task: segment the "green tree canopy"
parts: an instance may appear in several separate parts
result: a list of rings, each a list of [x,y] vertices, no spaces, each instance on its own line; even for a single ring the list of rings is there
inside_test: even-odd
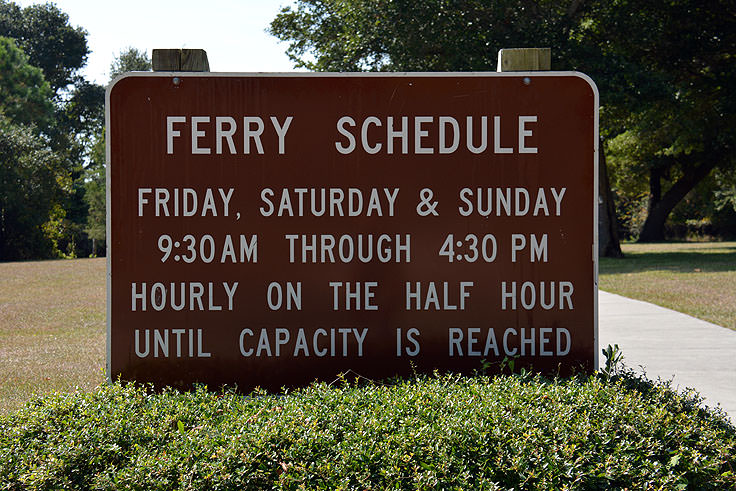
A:
[[[54,247],[52,235],[49,231],[48,225],[53,216],[57,217],[62,213],[61,206],[66,190],[71,183],[70,177],[62,157],[51,149],[46,129],[54,114],[54,109],[51,99],[53,94],[40,69],[30,66],[26,56],[11,39],[0,37],[0,134],[0,260],[26,259],[50,256]]]
[[[46,79],[55,93],[76,81],[78,72],[86,63],[88,52],[85,30],[79,27],[71,27],[68,16],[51,3],[37,4],[22,8],[12,2],[0,0],[0,35],[15,39],[18,45],[29,57],[30,64],[41,69]]]
[[[0,0],[0,36],[11,37],[27,57],[28,64],[42,71],[52,96],[50,102],[54,110],[47,126],[29,111],[28,120],[41,130],[47,139],[46,144],[60,157],[65,175],[71,177],[71,185],[64,185],[64,198],[54,210],[46,226],[47,234],[55,238],[54,247],[68,254],[88,254],[88,243],[84,235],[88,209],[84,199],[85,185],[85,173],[83,168],[96,138],[104,126],[104,87],[83,80],[79,73],[86,63],[88,52],[85,29],[70,25],[68,16],[52,3],[38,4],[23,8],[10,1]]]
[[[127,72],[136,71],[150,71],[152,68],[152,63],[146,52],[133,47],[128,47],[120,52],[115,58],[111,64],[110,69],[110,79],[111,81],[117,76]]]
[[[0,115],[0,260],[17,260],[48,257],[53,249],[53,238],[47,229],[47,224],[53,215],[58,215],[60,203],[64,194],[64,187],[71,183],[65,171],[61,158],[51,150],[31,127],[12,124],[6,117]]]
[[[83,80],[77,73],[86,63],[88,51],[85,30],[80,27],[74,27],[69,24],[68,16],[51,3],[37,4],[24,8],[6,0],[0,0],[0,36],[11,37],[26,56],[28,65],[40,69],[52,91],[56,111],[51,125],[46,130],[56,151],[67,154],[71,165],[78,165],[89,145],[89,134],[97,132],[104,123],[104,88]],[[35,115],[29,113],[29,119],[40,126]]]
[[[421,2],[406,0],[298,0],[295,8],[285,7],[271,24],[270,33],[289,43],[287,54],[298,66],[319,71],[485,71],[494,69],[498,48],[518,46],[530,41],[549,40],[560,36],[568,23],[567,9],[549,1],[529,2],[531,8],[518,7],[520,2],[507,0],[488,2],[480,0],[449,1],[445,0],[429,0]]]
[[[651,184],[650,209],[643,239],[652,241],[662,237],[664,222],[675,205],[716,166],[732,171],[734,166],[734,92],[736,57],[736,19],[733,2],[710,0],[672,0],[651,3],[629,0],[502,0],[491,2],[476,0],[297,0],[295,7],[285,7],[271,23],[270,33],[289,43],[287,53],[296,65],[314,70],[347,71],[380,70],[403,71],[445,71],[494,70],[499,48],[532,46],[553,48],[553,69],[580,70],[595,79],[601,94],[601,134],[610,139],[626,134],[634,147],[625,154]]]
[[[617,137],[611,142],[626,170],[648,183],[649,197],[648,213],[639,238],[642,242],[664,240],[664,223],[678,203],[716,169],[722,174],[733,174],[736,166],[736,99],[733,95],[736,88],[736,17],[733,3],[713,0],[700,1],[690,0],[660,2],[656,4],[619,0],[611,3],[602,2],[596,14],[602,21],[587,27],[585,34],[606,52],[626,61],[627,65],[638,67],[638,76],[627,84],[629,91],[620,91],[626,96],[622,103]]]
[[[4,114],[9,120],[17,124],[29,125],[33,124],[43,129],[47,128],[53,116],[54,109],[51,99],[53,94],[49,85],[45,80],[41,70],[30,65],[27,57],[16,45],[14,40],[4,37],[0,37],[0,89],[0,113]]]

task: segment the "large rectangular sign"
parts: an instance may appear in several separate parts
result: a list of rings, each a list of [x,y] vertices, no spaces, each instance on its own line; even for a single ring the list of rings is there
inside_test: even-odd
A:
[[[110,377],[172,385],[237,383],[240,388],[295,386],[350,370],[371,378],[438,370],[468,371],[514,359],[516,366],[565,371],[596,368],[597,334],[597,90],[591,80],[578,73],[498,74],[224,74],[164,73],[127,75],[108,88],[108,372]]]

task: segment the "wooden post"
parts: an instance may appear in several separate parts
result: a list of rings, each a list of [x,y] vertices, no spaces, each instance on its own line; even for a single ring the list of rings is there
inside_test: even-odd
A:
[[[547,71],[551,69],[551,48],[515,48],[513,49],[503,49],[499,50],[498,59],[497,72],[524,71]]]
[[[201,72],[206,72],[210,71],[207,55],[205,50],[199,49],[154,49],[152,55],[152,63],[153,71],[178,71]]]

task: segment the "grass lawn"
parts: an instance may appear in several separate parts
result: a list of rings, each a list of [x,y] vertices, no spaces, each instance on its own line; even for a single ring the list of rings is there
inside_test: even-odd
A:
[[[91,259],[5,263],[0,263],[0,414],[22,407],[33,393],[44,393],[57,390],[68,392],[78,386],[85,390],[91,389],[104,380],[106,324],[105,314],[106,288],[105,283],[106,267],[105,258]]]
[[[601,290],[657,304],[732,329],[736,329],[736,242],[710,242],[700,243],[622,244],[625,259],[600,258],[599,285]]]

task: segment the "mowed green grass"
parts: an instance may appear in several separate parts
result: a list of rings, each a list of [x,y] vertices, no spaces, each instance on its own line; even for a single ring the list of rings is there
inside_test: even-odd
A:
[[[736,242],[708,242],[700,243],[624,244],[622,248],[625,255],[624,259],[601,258],[599,270],[599,286],[601,290],[657,304],[732,329],[736,329]]]
[[[89,259],[6,263],[0,263],[0,412],[6,413],[24,405],[32,395],[58,391],[68,392],[77,387],[87,390],[99,385],[104,379],[106,324],[105,310],[106,296],[106,264],[104,258]]]

